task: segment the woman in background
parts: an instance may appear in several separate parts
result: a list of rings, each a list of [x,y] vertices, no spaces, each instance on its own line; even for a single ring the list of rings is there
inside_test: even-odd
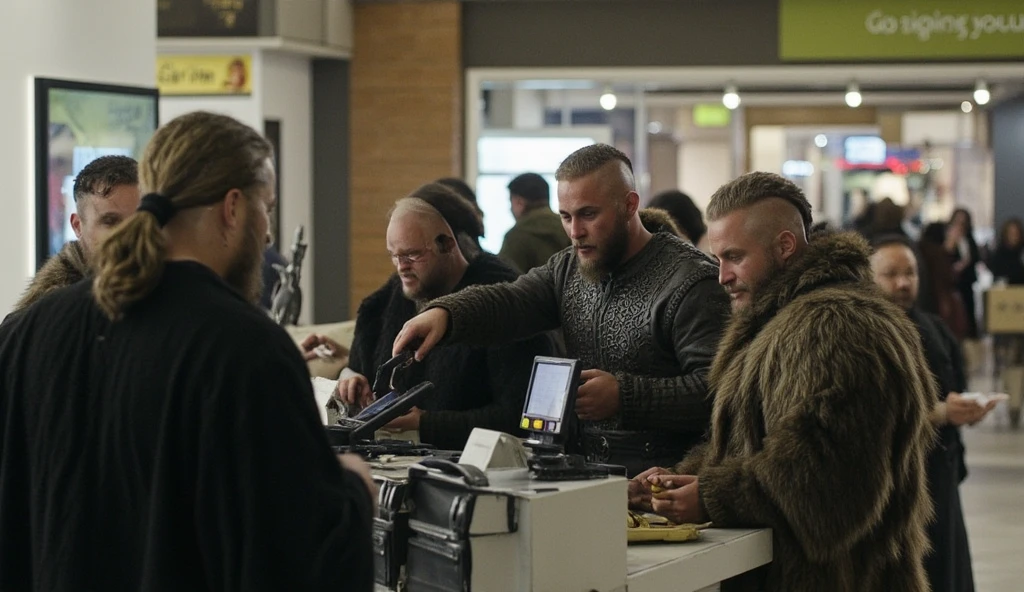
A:
[[[953,256],[947,248],[949,231],[944,223],[931,223],[924,230],[918,245],[922,263],[928,281],[921,284],[922,297],[918,300],[923,310],[936,314],[944,321],[953,332],[959,342],[965,338],[969,329],[967,315],[958,289]],[[925,290],[930,294],[924,295]]]
[[[976,266],[981,260],[979,249],[973,235],[973,226],[970,214],[966,209],[958,208],[953,213],[948,226],[944,245],[946,249],[953,257],[953,268],[957,291],[965,309],[967,325],[964,338],[971,339],[977,339],[979,335],[975,310],[974,284],[978,279]]]
[[[995,278],[1004,280],[1007,284],[1014,285],[1024,284],[1024,234],[1024,226],[1019,218],[1010,218],[1002,225],[998,237],[998,244],[986,262],[987,266]]]

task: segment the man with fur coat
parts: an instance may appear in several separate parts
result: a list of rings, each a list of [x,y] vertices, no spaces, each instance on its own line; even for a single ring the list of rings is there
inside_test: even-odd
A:
[[[71,214],[70,221],[77,240],[66,243],[59,253],[50,258],[39,270],[13,310],[20,311],[52,291],[78,282],[90,274],[89,262],[103,241],[121,221],[133,214],[140,202],[140,193],[136,160],[129,157],[115,155],[99,157],[85,166],[75,179],[73,190],[76,211]]]
[[[656,468],[636,477],[629,501],[679,522],[712,522],[719,527],[771,527],[775,559],[770,564],[729,583],[723,589],[820,592],[925,591],[928,587],[921,562],[928,545],[924,530],[932,512],[925,479],[925,457],[934,435],[927,418],[936,392],[914,324],[873,285],[867,243],[858,236],[846,233],[822,234],[807,240],[811,208],[799,187],[777,175],[758,172],[742,176],[719,189],[708,206],[710,248],[721,263],[720,280],[732,299],[733,317],[711,368],[710,383],[715,397],[710,439],[670,471]]]

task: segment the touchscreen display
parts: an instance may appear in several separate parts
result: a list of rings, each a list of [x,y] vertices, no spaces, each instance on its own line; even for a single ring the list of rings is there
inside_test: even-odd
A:
[[[528,397],[528,402],[525,415],[534,418],[542,418],[561,422],[566,403],[566,399],[570,391],[570,382],[572,374],[572,366],[563,364],[547,364],[541,363],[536,366],[535,373]]]
[[[394,403],[400,396],[397,392],[391,391],[386,395],[375,401],[365,408],[353,418],[357,420],[366,421],[382,412]]]

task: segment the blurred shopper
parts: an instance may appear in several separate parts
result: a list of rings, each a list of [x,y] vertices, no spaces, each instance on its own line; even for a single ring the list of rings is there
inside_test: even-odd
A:
[[[681,238],[690,242],[703,251],[707,253],[707,242],[705,238],[707,229],[700,210],[689,196],[681,191],[675,190],[668,190],[658,194],[648,203],[648,207],[660,209],[666,211],[671,215],[682,234]]]
[[[1024,226],[1019,218],[1012,218],[1004,222],[1000,230],[997,243],[986,263],[987,266],[997,281],[1001,280],[1010,285],[1024,285]]]
[[[967,328],[965,338],[970,339],[977,339],[979,335],[975,303],[974,285],[978,278],[976,266],[981,260],[979,248],[973,235],[973,225],[970,213],[966,209],[960,208],[955,210],[948,224],[945,245],[946,250],[953,255],[953,268],[956,286],[967,315]]]
[[[967,314],[960,294],[958,290],[953,257],[948,249],[947,228],[945,224],[936,222],[926,226],[918,244],[922,265],[929,280],[921,283],[921,296],[919,304],[924,311],[938,315],[952,331],[958,341],[962,341],[968,333],[968,325]]]
[[[960,426],[977,424],[995,405],[994,400],[983,406],[960,395],[967,387],[967,379],[961,349],[954,335],[940,318],[915,307],[918,291],[917,260],[910,241],[898,234],[875,239],[871,263],[875,282],[893,302],[905,310],[918,329],[929,367],[938,382],[938,402],[929,417],[938,430],[938,438],[928,457],[928,488],[934,503],[935,515],[928,528],[931,550],[924,561],[932,592],[970,592],[974,590],[972,565],[958,486],[967,475]]]
[[[559,215],[550,209],[550,189],[546,180],[540,175],[533,173],[524,173],[514,178],[508,185],[511,211],[516,223],[506,234],[498,255],[521,272],[526,272],[533,268],[545,264],[551,256],[569,246],[571,242],[562,225]]]

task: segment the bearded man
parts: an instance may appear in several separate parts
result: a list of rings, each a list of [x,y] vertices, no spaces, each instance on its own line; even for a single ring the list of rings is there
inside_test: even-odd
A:
[[[563,161],[556,172],[560,218],[573,244],[512,283],[467,289],[432,301],[427,310],[406,323],[392,350],[397,353],[422,338],[416,354],[420,360],[440,340],[481,344],[510,341],[561,327],[568,356],[580,360],[584,368],[574,410],[581,421],[580,449],[592,460],[625,466],[630,476],[689,450],[708,428],[712,404],[708,396],[707,373],[728,314],[728,296],[716,282],[718,267],[696,248],[667,233],[652,234],[643,227],[638,212],[640,203],[629,158],[612,146],[597,144],[577,150]]]
[[[925,478],[925,456],[934,436],[927,420],[936,392],[916,330],[905,313],[886,299],[872,282],[868,244],[855,233],[810,234],[811,208],[801,189],[790,181],[772,173],[752,172],[726,184],[712,196],[707,210],[709,247],[720,262],[720,282],[731,296],[733,316],[709,374],[715,402],[710,439],[672,469],[652,469],[635,481],[651,488],[647,495],[631,496],[632,506],[654,511],[676,522],[711,522],[722,528],[771,527],[774,560],[767,566],[722,585],[722,591],[757,590],[768,592],[915,592],[928,590],[921,561],[928,546],[924,528],[932,510]]]
[[[359,307],[348,366],[341,372],[335,397],[350,406],[364,407],[372,401],[370,382],[376,370],[391,358],[391,346],[400,329],[428,300],[461,291],[468,286],[487,285],[513,281],[518,275],[514,269],[494,255],[477,250],[474,238],[482,233],[482,224],[468,201],[440,183],[430,183],[397,201],[390,214],[385,244],[396,271],[385,284],[365,299]],[[555,355],[554,343],[544,334],[524,340],[490,347],[478,347],[462,344],[448,347],[424,363],[414,365],[394,377],[394,385],[400,392],[428,379],[436,388],[417,406],[385,427],[399,431],[418,431],[420,440],[443,449],[462,450],[475,427],[517,433],[534,357]],[[314,334],[303,343],[305,351],[322,343],[335,350],[340,346]]]

